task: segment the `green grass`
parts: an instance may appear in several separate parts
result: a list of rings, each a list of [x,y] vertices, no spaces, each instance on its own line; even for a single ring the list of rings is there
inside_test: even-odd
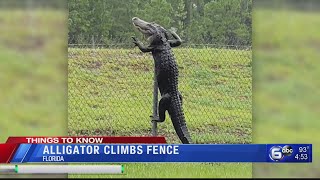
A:
[[[68,80],[69,102],[69,133],[76,135],[122,135],[127,136],[134,135],[151,136],[151,126],[149,117],[152,113],[153,67],[153,61],[150,55],[141,53],[136,49],[87,49],[69,48],[69,76]],[[196,143],[251,143],[251,93],[251,51],[209,48],[205,49],[191,48],[174,49],[180,73],[179,88],[184,98],[183,105],[189,130]],[[238,177],[251,177],[251,164],[230,163],[220,164],[172,163],[166,164],[158,163],[125,164],[127,175],[68,175],[73,178],[80,177],[101,177],[105,178],[118,177]],[[180,143],[168,118],[164,123],[158,125],[159,135],[165,136],[169,143]]]
[[[254,45],[254,64],[253,73],[254,77],[253,120],[253,143],[309,143],[313,144],[313,164],[254,164],[253,169],[253,177],[319,177],[320,162],[319,164],[320,153],[319,149],[320,145],[319,136],[320,138],[319,107],[320,97],[319,90],[320,82],[318,76],[320,72],[319,63],[320,32],[316,24],[320,24],[320,13],[302,12],[291,11],[283,9],[279,10],[274,10],[256,9],[253,15]]]
[[[216,163],[210,164],[188,163],[138,163],[133,163],[131,164],[125,164],[124,174],[120,175],[105,175],[101,174],[95,175],[69,175],[69,178],[183,178],[217,178],[221,177],[226,178],[251,178],[251,163],[245,163],[241,164],[237,163]]]

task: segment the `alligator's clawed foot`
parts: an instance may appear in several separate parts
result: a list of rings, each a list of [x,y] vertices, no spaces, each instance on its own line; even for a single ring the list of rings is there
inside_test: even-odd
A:
[[[138,45],[138,41],[136,37],[132,36],[133,42],[135,45],[136,47]]]
[[[151,120],[151,122],[164,122],[160,120],[159,116],[150,116]]]

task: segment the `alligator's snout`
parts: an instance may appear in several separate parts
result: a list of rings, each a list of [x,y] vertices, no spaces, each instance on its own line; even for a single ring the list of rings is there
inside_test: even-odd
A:
[[[145,29],[146,25],[146,23],[137,17],[133,17],[132,20],[133,25],[138,28],[142,28]]]
[[[138,26],[145,29],[146,28],[148,27],[146,27],[149,23],[150,25],[150,23],[143,20],[137,17],[133,17],[132,20],[133,24],[136,26]]]
[[[144,21],[137,17],[133,17],[132,20],[133,23],[136,24],[141,22],[145,22]]]

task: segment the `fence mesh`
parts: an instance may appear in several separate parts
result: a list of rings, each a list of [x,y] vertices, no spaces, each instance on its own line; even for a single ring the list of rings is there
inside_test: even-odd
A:
[[[68,53],[68,67],[69,71],[68,82],[68,112],[69,118],[68,125],[69,135],[143,136],[151,136],[152,126],[150,118],[152,114],[153,100],[153,86],[154,62],[150,53],[143,53],[132,45],[76,44],[69,44]],[[195,143],[251,143],[252,121],[252,60],[251,47],[237,46],[225,46],[208,44],[190,45],[186,44],[173,50],[179,69],[179,90],[183,97],[183,107],[186,121],[191,135]],[[167,114],[166,122],[158,123],[158,135],[166,137],[168,143],[180,143],[172,125],[171,121]]]

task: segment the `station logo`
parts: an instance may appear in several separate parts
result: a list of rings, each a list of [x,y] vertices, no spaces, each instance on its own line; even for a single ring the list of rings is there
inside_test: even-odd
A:
[[[293,152],[293,150],[291,146],[287,145],[286,145],[282,147],[280,146],[274,146],[270,148],[269,152],[269,156],[271,160],[276,161],[280,161],[286,156],[291,156]]]

